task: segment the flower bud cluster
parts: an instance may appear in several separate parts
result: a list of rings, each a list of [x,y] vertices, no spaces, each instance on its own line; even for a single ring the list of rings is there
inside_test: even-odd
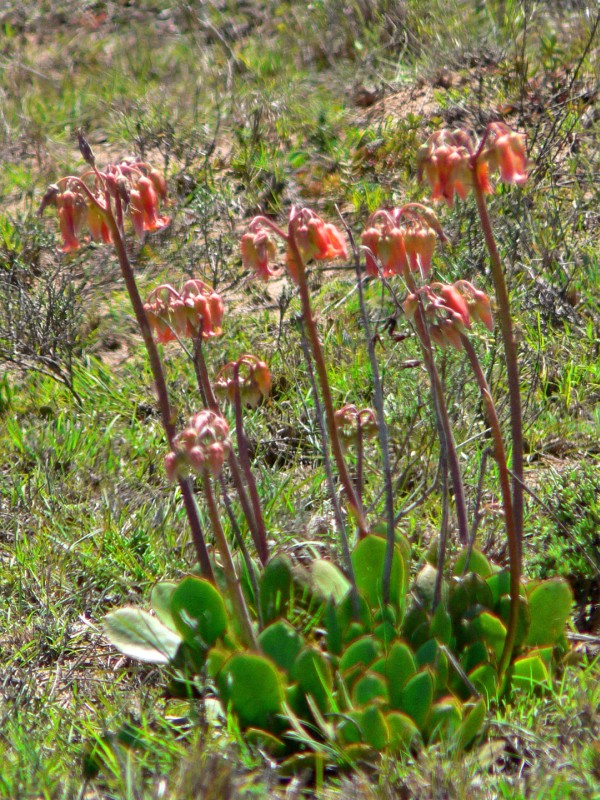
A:
[[[346,244],[339,230],[333,224],[324,222],[315,212],[306,207],[299,209],[292,207],[290,214],[290,229],[293,233],[300,253],[305,262],[312,259],[323,260],[331,260],[338,257],[347,257],[347,251]]]
[[[366,439],[373,439],[377,434],[378,426],[375,414],[373,410],[369,408],[358,410],[354,404],[348,404],[335,412],[335,424],[341,443],[344,448],[358,444],[359,438]]]
[[[222,321],[224,306],[221,296],[200,280],[189,280],[184,285],[182,291],[178,292],[168,284],[159,286],[150,293],[144,306],[150,325],[159,343],[165,343],[186,337],[197,339],[200,334],[204,340],[222,334]]]
[[[419,180],[425,178],[432,188],[432,200],[445,200],[448,205],[452,206],[455,194],[464,200],[473,184],[473,177],[471,169],[471,157],[473,152],[473,144],[469,135],[461,129],[453,130],[443,129],[432,134],[424,145],[419,148],[417,155],[417,165]],[[486,162],[482,161],[479,168],[479,177],[486,192],[491,192],[488,177],[488,168]]]
[[[176,436],[173,443],[173,451],[167,454],[165,458],[165,469],[170,480],[187,475],[190,471],[200,473],[206,470],[217,476],[221,471],[230,449],[229,428],[225,419],[213,411],[203,410],[192,417],[189,421],[187,427]]]
[[[424,276],[429,274],[436,243],[436,231],[429,221],[429,215],[434,216],[432,211],[426,209],[427,214],[404,214],[402,209],[394,209],[387,211],[380,210],[371,215],[361,239],[366,255],[366,270],[367,274],[386,278],[396,274],[405,274],[409,271],[418,272]]]
[[[419,148],[417,159],[419,180],[425,178],[431,187],[433,200],[444,200],[451,207],[455,194],[464,200],[476,179],[484,193],[491,193],[490,174],[498,171],[503,182],[520,184],[525,181],[527,164],[524,136],[513,131],[501,122],[494,122],[489,125],[481,143],[475,145],[468,133],[460,129],[455,130],[443,129],[432,134],[424,145]]]
[[[405,313],[409,319],[413,319],[421,303],[432,341],[444,349],[451,346],[459,350],[463,349],[461,334],[471,328],[472,322],[481,321],[489,330],[493,330],[493,321],[489,299],[485,293],[477,289],[469,282],[461,280],[453,284],[434,283],[419,289],[414,293],[409,294],[403,305]]]
[[[523,184],[527,179],[527,160],[525,142],[525,136],[513,131],[501,122],[490,123],[488,130],[488,137],[482,156],[489,164],[491,171],[499,171],[501,180],[508,183]]]
[[[242,262],[245,269],[254,271],[258,277],[266,281],[271,277],[279,275],[282,270],[272,270],[269,265],[276,256],[276,246],[268,230],[258,222],[252,221],[249,231],[242,236],[241,243]]]
[[[312,259],[329,260],[347,255],[347,248],[341,233],[334,225],[325,222],[310,209],[292,207],[289,220],[289,236],[293,236],[300,256],[306,262]],[[272,269],[270,265],[276,254],[276,248],[272,235],[275,231],[283,238],[288,240],[287,259],[287,266],[290,277],[298,283],[298,267],[293,249],[289,245],[289,238],[263,217],[256,217],[250,224],[247,232],[242,236],[241,245],[242,261],[245,268],[253,270],[262,279],[267,280],[271,277],[280,275],[282,271]]]
[[[215,394],[221,399],[226,399],[233,404],[235,401],[236,381],[239,388],[241,402],[243,406],[257,407],[261,400],[269,395],[271,387],[271,375],[267,364],[255,356],[246,354],[235,362],[231,362],[224,366],[219,372],[214,383]]]
[[[68,253],[81,247],[81,232],[87,227],[91,240],[103,243],[111,243],[112,239],[107,220],[107,198],[112,198],[129,216],[136,232],[141,239],[145,232],[161,229],[171,221],[168,217],[160,215],[160,199],[166,199],[166,183],[161,173],[144,163],[129,159],[117,165],[109,165],[104,172],[89,171],[80,177],[71,176],[61,179],[57,185],[51,186],[45,195],[39,210],[40,215],[48,205],[54,205],[57,210],[62,241],[59,251]]]

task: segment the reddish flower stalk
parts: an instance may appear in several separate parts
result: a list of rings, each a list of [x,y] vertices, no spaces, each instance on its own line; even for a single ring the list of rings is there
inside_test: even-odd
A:
[[[290,278],[297,284],[301,302],[303,318],[321,392],[331,449],[351,513],[357,525],[360,539],[367,535],[368,527],[345,462],[342,449],[335,426],[335,412],[324,358],[315,321],[313,316],[306,276],[305,261],[313,258],[327,260],[346,253],[346,248],[340,233],[333,225],[325,223],[308,208],[297,209],[292,207],[287,234],[266,217],[257,217],[250,223],[248,237],[244,241],[242,251],[244,262],[248,267],[253,267],[259,276],[265,278],[277,273],[269,269],[268,258],[274,251],[269,238],[270,231],[281,238],[287,244],[287,268]]]
[[[40,215],[48,205],[57,206],[63,242],[62,251],[67,252],[80,246],[78,234],[86,218],[93,237],[112,244],[116,253],[134,312],[148,355],[157,393],[161,418],[170,449],[174,448],[175,428],[161,362],[125,246],[123,230],[122,197],[129,201],[131,188],[140,177],[146,177],[146,166],[127,162],[107,168],[105,173],[98,172],[93,155],[85,139],[80,136],[80,150],[92,169],[83,176],[69,176],[61,179],[46,192],[39,209]],[[189,478],[181,477],[179,483],[202,575],[209,580],[214,579],[211,565]],[[169,223],[166,217],[157,218],[157,200],[153,207],[157,228]],[[93,176],[95,182],[92,190],[83,178]]]
[[[229,594],[236,613],[236,619],[240,622],[241,634],[245,644],[253,650],[259,650],[247,605],[242,592],[240,584],[231,555],[230,549],[221,524],[220,517],[212,489],[210,471],[205,468],[202,472],[203,488],[217,548],[222,561],[223,571]]]
[[[502,181],[519,185],[527,180],[527,162],[524,136],[512,131],[504,123],[494,122],[488,126],[479,144],[475,146],[469,134],[461,130],[452,131],[445,129],[434,133],[419,150],[418,167],[420,176],[426,178],[433,190],[433,199],[445,199],[448,205],[452,205],[455,193],[465,199],[469,189],[473,190],[490,261],[498,308],[498,315],[505,353],[511,418],[512,456],[512,492],[514,516],[519,553],[521,558],[523,527],[523,443],[520,385],[516,346],[505,278],[484,196],[493,191],[489,174],[498,171]]]
[[[240,463],[246,479],[257,530],[257,537],[261,547],[259,554],[264,564],[268,558],[267,537],[261,503],[250,461],[247,439],[244,431],[241,390],[239,370],[244,362],[243,357],[234,363],[233,374],[235,421]]]
[[[462,544],[468,543],[468,524],[467,509],[461,470],[449,416],[444,399],[442,383],[433,356],[433,349],[421,298],[418,294],[417,310],[414,318],[415,326],[421,345],[421,350],[430,381],[433,396],[434,408],[443,460],[449,470],[454,494],[459,539]],[[412,279],[408,286],[411,290],[416,288]]]
[[[410,293],[409,298],[414,298],[414,318],[415,328],[420,341],[424,360],[429,376],[438,436],[442,453],[442,462],[449,470],[454,493],[459,541],[465,545],[468,540],[468,524],[467,509],[461,470],[449,416],[445,402],[441,380],[434,360],[430,332],[420,290],[416,286],[412,269],[405,267],[402,272],[407,287]],[[435,214],[431,209],[416,203],[409,203],[394,211],[394,217],[399,220],[403,216],[423,218],[423,224],[433,231],[444,241],[445,237]],[[430,263],[431,253],[428,247],[427,256]]]
[[[253,508],[248,496],[242,475],[242,470],[238,458],[231,448],[227,457],[233,483],[251,534],[254,545],[259,558],[264,565],[268,561],[269,553],[266,533],[261,534],[261,530],[255,516]],[[199,389],[209,409],[221,414],[220,407],[213,390],[202,348],[202,339],[198,338],[196,346],[194,364]]]
[[[522,412],[520,392],[520,383],[516,344],[514,334],[508,292],[501,261],[497,248],[482,187],[476,179],[474,186],[474,192],[483,232],[490,258],[490,262],[497,303],[497,314],[504,346],[508,385],[511,420],[512,455],[512,487],[514,518],[518,545],[519,561],[522,556],[523,517],[523,492],[524,458],[522,423]]]
[[[106,204],[105,217],[136,318],[148,355],[157,393],[162,422],[170,448],[173,450],[175,428],[161,361],[143,305],[119,227],[112,212],[109,194],[107,190],[105,196]],[[183,477],[178,479],[202,575],[209,580],[214,581],[212,568],[189,479]]]
[[[368,529],[366,521],[351,480],[343,454],[335,423],[335,411],[325,362],[315,321],[313,316],[304,262],[295,238],[292,218],[286,238],[290,255],[290,261],[294,266],[294,279],[298,286],[301,302],[303,319],[320,386],[331,448],[338,472],[339,477],[345,493],[349,508],[357,526],[359,537],[363,538],[367,535]]]
[[[356,447],[357,462],[355,482],[357,497],[364,511],[363,498],[364,444],[365,440],[377,436],[378,422],[372,409],[366,408],[359,410],[353,404],[349,404],[335,412],[336,428],[342,444],[342,449],[347,450],[351,445]]]
[[[510,562],[510,606],[506,637],[498,669],[501,678],[510,663],[515,642],[519,615],[519,597],[521,570],[519,542],[515,523],[509,476],[504,445],[499,421],[489,387],[475,350],[467,336],[461,333],[461,340],[480,390],[494,442],[494,456],[498,466]]]

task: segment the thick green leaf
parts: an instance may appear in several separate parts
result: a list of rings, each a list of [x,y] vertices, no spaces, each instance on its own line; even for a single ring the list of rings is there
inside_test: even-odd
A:
[[[275,716],[281,712],[284,695],[283,687],[275,666],[267,658],[249,653],[234,654],[224,665],[217,676],[217,684],[223,705],[230,708],[237,716],[242,727],[269,728]]]
[[[171,596],[171,610],[177,629],[186,640],[204,647],[211,647],[225,631],[227,626],[227,616],[224,601],[218,590],[208,580],[192,577],[188,577],[181,582]]]
[[[385,675],[388,681],[390,696],[390,703],[392,708],[398,708],[401,701],[401,693],[404,687],[409,680],[414,677],[417,671],[415,660],[412,652],[408,645],[403,642],[396,642],[391,647],[385,665]]]
[[[415,654],[415,658],[418,669],[427,665],[431,666],[434,679],[434,688],[436,692],[440,691],[447,685],[449,670],[447,656],[435,639],[430,639],[418,648]]]
[[[406,639],[413,649],[417,648],[430,638],[430,624],[428,615],[423,606],[415,603],[408,611],[403,621],[401,630],[402,636]]]
[[[487,609],[492,609],[494,604],[492,592],[486,581],[474,572],[470,572],[463,578],[452,585],[448,607],[449,613],[454,621],[464,617],[469,613],[473,613],[479,605]]]
[[[340,671],[344,672],[359,664],[369,667],[381,654],[382,650],[381,642],[372,636],[365,636],[351,643],[345,650],[340,658],[339,667]]]
[[[430,741],[447,741],[449,737],[455,732],[461,723],[462,719],[462,710],[460,702],[454,696],[445,696],[432,705],[431,712],[427,721],[428,737]]]
[[[433,689],[434,683],[432,675],[428,668],[411,678],[401,692],[398,710],[402,711],[410,716],[420,730],[423,730],[431,709],[433,698]]]
[[[311,563],[311,576],[313,584],[317,592],[326,600],[330,598],[336,602],[341,602],[346,596],[350,590],[350,583],[340,570],[332,562],[322,559],[318,559]]]
[[[357,599],[358,609],[358,613],[356,613],[354,599],[352,594],[348,594],[341,603],[336,606],[336,613],[343,644],[359,637],[371,628],[371,614],[366,601],[360,594]]]
[[[165,626],[155,617],[143,610],[131,607],[125,607],[112,612],[105,616],[103,623],[105,634],[109,640],[116,648],[129,657],[149,663],[160,664],[167,664],[174,658],[182,640],[180,636]]]
[[[363,743],[367,744],[380,751],[384,749],[390,740],[390,729],[384,715],[375,705],[363,711],[359,711],[351,712],[350,718],[355,721],[359,728],[361,733]]]
[[[394,625],[398,625],[398,616],[396,611],[392,605],[389,604],[385,607],[377,610],[373,615],[374,623],[380,624],[378,623],[388,622]]]
[[[452,636],[452,619],[441,601],[437,606],[430,623],[430,635],[443,644],[449,644]]]
[[[358,590],[365,598],[370,608],[376,610],[383,607],[382,581],[386,548],[386,540],[374,535],[369,535],[358,542],[352,554],[352,561]],[[402,612],[404,601],[404,587],[406,567],[400,550],[395,544],[393,554],[390,581],[389,601],[393,604]]]
[[[526,640],[530,626],[530,615],[529,604],[527,598],[520,595],[519,600],[519,611],[515,641],[515,647],[520,647]],[[498,615],[507,628],[509,622],[511,601],[509,596],[502,596],[496,607]]]
[[[277,665],[290,674],[294,662],[303,645],[303,640],[293,627],[285,620],[278,620],[263,630],[258,638],[258,642],[264,654],[271,658]]]
[[[284,760],[278,767],[278,774],[282,777],[290,777],[296,775],[304,775],[314,773],[320,770],[323,770],[326,757],[322,752],[304,752],[297,753]]]
[[[563,578],[552,578],[537,585],[529,595],[530,625],[526,643],[531,646],[542,646],[555,644],[564,632],[566,623],[571,611],[573,600],[573,595],[569,585]]]
[[[392,753],[397,754],[409,752],[412,744],[421,739],[421,733],[411,718],[401,712],[393,711],[387,714],[386,718],[390,731],[390,749]]]
[[[390,621],[386,621],[381,623],[374,628],[373,634],[383,645],[385,650],[387,650],[392,641],[396,638],[397,630],[395,626]]]
[[[285,617],[293,591],[294,576],[291,561],[285,555],[277,555],[270,560],[262,572],[259,584],[260,604],[263,621],[266,624],[280,617]]]
[[[502,570],[489,576],[486,580],[486,582],[492,592],[493,602],[493,607],[495,607],[503,595],[508,595],[510,592],[510,574],[509,570]]]
[[[218,647],[213,647],[208,652],[206,658],[207,675],[214,680],[221,669],[226,662],[228,658],[232,655],[231,651]]]
[[[485,611],[474,618],[471,624],[471,629],[474,634],[482,639],[492,648],[497,660],[501,657],[506,636],[506,628],[503,622],[496,616],[490,612]]]
[[[539,689],[547,689],[550,685],[550,678],[548,670],[542,658],[538,655],[528,655],[517,659],[513,664],[512,681],[514,686],[529,691]]]
[[[331,706],[333,679],[331,667],[328,661],[319,649],[311,646],[303,649],[295,660],[292,671],[292,677],[306,694],[312,696],[316,704],[321,711],[329,711]]]
[[[468,747],[481,730],[485,718],[487,707],[483,699],[480,699],[469,709],[465,713],[461,724],[458,728],[455,735],[454,740],[456,744],[456,748],[459,752]]]
[[[354,711],[351,716],[346,716],[339,724],[336,730],[336,734],[339,739],[339,741],[345,745],[360,743],[362,739],[362,730],[356,717],[358,716],[358,712]]]
[[[323,616],[323,622],[327,636],[327,648],[329,653],[333,655],[339,655],[342,650],[342,626],[338,614],[336,605],[331,598],[326,604]]]
[[[482,552],[474,548],[470,554],[468,565],[468,571],[477,574],[485,580],[492,575],[493,571],[491,564]],[[467,549],[463,549],[459,554],[455,563],[453,571],[454,575],[461,576],[465,570],[465,565],[469,554]]]
[[[498,675],[495,669],[489,664],[481,664],[473,669],[468,675],[470,681],[488,703],[493,699],[497,699],[499,688],[498,679]]]
[[[475,642],[464,650],[461,655],[460,660],[462,666],[465,671],[468,672],[475,667],[489,662],[490,658],[488,647],[483,641],[480,640]]]
[[[388,687],[383,677],[374,673],[368,672],[355,683],[352,693],[352,700],[354,705],[361,706],[376,704],[387,703],[389,699]]]
[[[150,605],[160,620],[173,631],[178,631],[171,612],[171,600],[173,593],[179,584],[172,582],[162,582],[155,585],[151,591],[150,600]]]

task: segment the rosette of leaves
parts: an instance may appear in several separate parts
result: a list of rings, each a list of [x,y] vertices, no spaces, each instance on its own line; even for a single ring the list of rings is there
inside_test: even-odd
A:
[[[382,578],[386,544],[384,539],[372,534],[358,542],[352,554],[357,591],[333,563],[323,560],[314,561],[309,571],[298,571],[286,556],[274,556],[258,577],[258,598],[254,594],[250,580],[242,581],[250,605],[261,624],[256,653],[240,645],[236,620],[225,593],[205,580],[189,576],[178,584],[159,584],[150,596],[155,615],[133,608],[120,609],[105,617],[105,631],[115,646],[131,657],[169,666],[183,674],[201,676],[211,687],[246,739],[280,760],[284,773],[317,765],[344,766],[385,750],[396,755],[441,739],[457,750],[467,748],[482,729],[488,704],[513,687],[535,691],[549,687],[557,653],[565,646],[564,630],[572,602],[569,586],[560,579],[523,584],[517,645],[508,675],[500,683],[498,665],[505,637],[509,603],[509,576],[476,551],[458,558],[453,575],[442,583],[441,601],[433,608],[436,569],[428,564],[409,588],[408,543],[399,536],[394,549],[388,603],[383,602]]]
[[[570,614],[573,598],[568,582],[560,578],[524,582],[521,586],[518,630],[510,666],[502,680],[497,672],[505,641],[510,607],[510,571],[497,568],[480,552],[474,550],[469,556],[466,551],[458,556],[451,579],[442,582],[442,600],[434,611],[432,607],[437,570],[427,563],[416,578],[414,588],[415,599],[404,620],[403,631],[406,638],[419,654],[435,650],[432,639],[443,645],[445,651],[451,656],[448,686],[454,694],[465,701],[476,690],[488,703],[507,693],[514,687],[531,691],[550,689],[553,670],[566,650],[565,626]]]

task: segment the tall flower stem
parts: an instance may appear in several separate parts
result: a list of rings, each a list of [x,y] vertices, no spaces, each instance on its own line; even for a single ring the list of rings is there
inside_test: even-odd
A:
[[[260,498],[251,465],[247,439],[243,424],[243,415],[239,377],[240,360],[235,364],[233,376],[234,388],[234,402],[236,435],[238,444],[240,465],[245,476],[257,530],[257,539],[260,545],[259,555],[264,564],[268,558],[267,541],[266,531]]]
[[[494,456],[498,467],[508,545],[510,566],[510,601],[509,618],[504,646],[499,665],[499,674],[502,676],[510,663],[514,646],[519,616],[519,598],[521,567],[521,559],[510,486],[509,474],[499,420],[486,378],[474,348],[467,336],[461,333],[461,340],[480,390],[494,444]]]
[[[256,519],[253,508],[248,496],[242,475],[242,470],[236,454],[230,449],[228,456],[228,463],[231,473],[232,480],[252,537],[253,542],[261,563],[265,564],[269,556],[267,540],[263,525],[262,532]],[[201,342],[199,341],[195,353],[194,363],[199,389],[205,400],[209,409],[220,415],[222,414],[211,384]]]
[[[231,555],[230,549],[221,524],[219,513],[214,496],[209,472],[205,469],[202,473],[203,488],[217,548],[221,557],[225,579],[231,600],[236,612],[236,617],[240,624],[241,634],[246,645],[255,650],[259,649],[255,636],[247,605],[242,592],[240,584]]]
[[[259,601],[259,588],[254,565],[238,524],[229,494],[225,478],[224,478],[222,471],[219,476],[219,483],[221,491],[221,495],[229,518],[234,537],[244,560],[248,574],[248,578],[250,582],[255,599],[259,630],[264,628]]]
[[[428,372],[433,399],[436,422],[442,453],[442,461],[446,464],[450,474],[455,501],[458,532],[461,544],[466,545],[468,541],[468,521],[467,508],[461,471],[455,442],[446,405],[444,400],[442,383],[433,356],[433,349],[421,300],[419,295],[417,311],[414,318],[417,334],[421,343],[421,349],[426,368]],[[416,285],[410,273],[407,269],[403,275],[410,292],[416,293]]]
[[[360,414],[358,414],[356,420],[357,427],[356,432],[357,437],[356,446],[356,470],[355,483],[357,498],[364,512],[363,494],[364,492],[364,435],[363,426]]]
[[[512,452],[512,495],[515,529],[517,540],[519,557],[521,557],[523,528],[523,448],[522,415],[517,351],[510,309],[509,298],[502,265],[489,216],[483,188],[478,178],[476,166],[477,153],[472,160],[473,165],[472,169],[475,199],[486,244],[490,258],[491,269],[497,302],[497,314],[504,346],[508,385],[511,422]]]
[[[387,527],[386,536],[386,547],[382,580],[383,603],[387,603],[389,598],[390,584],[393,561],[395,538],[394,498],[389,450],[389,443],[387,423],[385,417],[384,401],[382,384],[363,288],[359,250],[352,240],[354,256],[354,261],[358,293],[362,322],[365,333],[373,383],[373,399],[377,420],[379,441],[384,473],[385,507]]]
[[[301,302],[303,319],[321,391],[330,444],[340,480],[344,489],[350,511],[357,525],[359,537],[364,538],[368,532],[367,524],[355,492],[344,457],[336,428],[333,401],[325,361],[312,311],[304,261],[299,251],[291,225],[286,239],[297,268],[297,281]]]
[[[314,398],[315,410],[323,444],[323,459],[326,477],[326,481],[339,533],[344,567],[351,585],[353,608],[357,619],[359,612],[359,599],[348,537],[338,498],[335,489],[330,456],[328,451],[327,430],[322,407],[315,379],[312,361],[304,328],[300,325],[301,345]]]
[[[105,190],[106,209],[105,216],[111,235],[127,290],[149,359],[157,394],[161,419],[170,448],[173,450],[173,442],[175,435],[175,426],[161,361],[142,302],[121,231],[112,212],[109,192]],[[214,583],[214,576],[192,489],[189,478],[179,478],[178,480],[202,576]]]

